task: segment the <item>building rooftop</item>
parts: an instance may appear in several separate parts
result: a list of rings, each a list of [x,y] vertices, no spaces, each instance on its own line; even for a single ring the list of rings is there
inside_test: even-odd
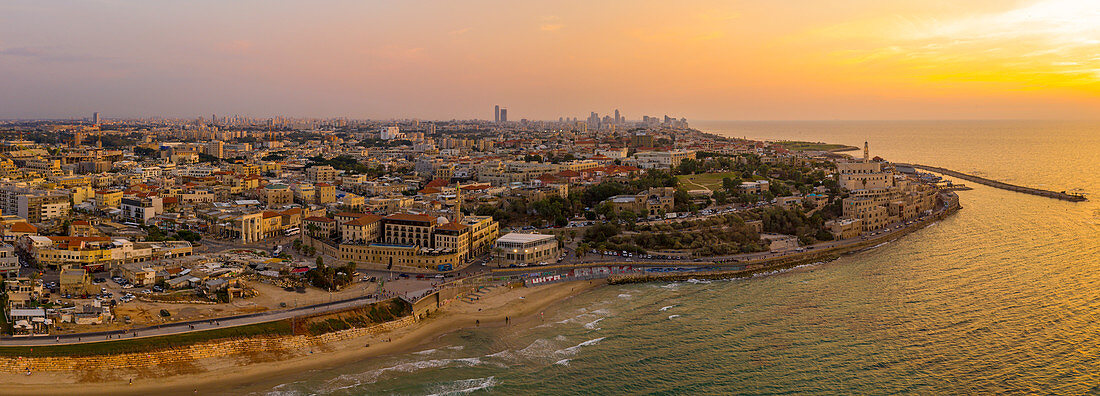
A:
[[[556,238],[552,235],[538,234],[514,233],[509,233],[500,237],[496,242],[523,243],[541,241]]]
[[[434,223],[435,219],[430,216],[424,215],[417,215],[405,213],[398,213],[386,217],[385,220],[408,221],[419,222]]]

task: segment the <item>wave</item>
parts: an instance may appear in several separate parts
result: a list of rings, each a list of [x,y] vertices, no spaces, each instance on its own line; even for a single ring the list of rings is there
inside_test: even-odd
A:
[[[694,284],[708,284],[713,283],[709,280],[701,280],[693,278],[691,278],[686,281],[686,282]]]
[[[347,374],[339,376],[329,381],[326,392],[330,392],[354,388],[366,383],[370,383],[374,382],[383,375],[389,372],[413,372],[425,369],[455,366],[470,367],[482,364],[480,358],[474,357],[469,358],[439,359],[423,360],[403,363],[358,374]]]
[[[430,349],[426,350],[414,352],[413,353],[413,354],[420,355],[426,355],[431,354],[437,352],[437,349]]]
[[[486,378],[480,378],[461,380],[455,381],[441,386],[428,395],[430,396],[469,394],[481,390],[488,390],[497,384],[495,377],[491,376]]]
[[[773,275],[779,274],[796,270],[819,265],[827,263],[829,261],[819,261],[817,262],[803,264],[788,268],[759,273],[754,274],[750,277],[754,278]]]
[[[297,390],[283,389],[288,386],[294,384],[300,384],[300,382],[295,382],[291,383],[281,384],[274,387],[270,390],[263,394],[266,396],[292,396],[305,395],[306,393],[302,391]]]
[[[681,315],[675,314],[673,315],[671,315],[667,318],[670,320],[676,318],[681,317]]]
[[[595,326],[600,322],[605,318],[599,318],[591,322],[585,324],[583,327],[587,329],[590,329],[601,330]]]
[[[630,294],[622,293],[624,294],[619,294],[618,297],[621,298],[628,299],[632,297],[632,295]]]
[[[562,359],[555,362],[555,364],[564,366],[568,366],[570,361],[570,359]]]
[[[591,340],[585,341],[575,346],[556,351],[556,353],[561,354],[574,354],[578,351],[583,347],[587,346],[596,345],[607,337],[601,337]]]
[[[666,306],[659,309],[659,311],[666,311],[672,308],[678,306],[676,305],[669,305],[671,306]]]

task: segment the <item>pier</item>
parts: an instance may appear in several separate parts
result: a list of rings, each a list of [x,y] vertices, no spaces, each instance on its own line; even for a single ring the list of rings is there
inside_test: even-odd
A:
[[[1051,191],[1028,187],[1020,186],[971,175],[939,167],[916,164],[895,164],[902,166],[907,166],[918,169],[953,177],[996,188],[1028,194],[1069,201],[1076,202],[1086,201],[1088,199],[1084,195],[1071,193]]]

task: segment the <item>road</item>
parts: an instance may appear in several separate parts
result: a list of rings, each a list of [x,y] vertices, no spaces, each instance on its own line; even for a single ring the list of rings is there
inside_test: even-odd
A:
[[[385,283],[384,297],[364,296],[284,310],[272,311],[213,319],[209,319],[172,323],[122,331],[113,331],[40,337],[0,338],[0,346],[25,346],[71,344],[94,342],[125,338],[141,338],[255,324],[353,308],[366,305],[396,296],[418,297],[432,290],[432,286],[429,282],[409,279]]]

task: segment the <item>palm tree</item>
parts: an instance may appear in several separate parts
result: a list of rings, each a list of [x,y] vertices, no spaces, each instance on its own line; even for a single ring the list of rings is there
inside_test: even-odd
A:
[[[492,253],[496,262],[498,268],[501,267],[501,263],[503,254],[503,249],[494,246],[492,249]]]

